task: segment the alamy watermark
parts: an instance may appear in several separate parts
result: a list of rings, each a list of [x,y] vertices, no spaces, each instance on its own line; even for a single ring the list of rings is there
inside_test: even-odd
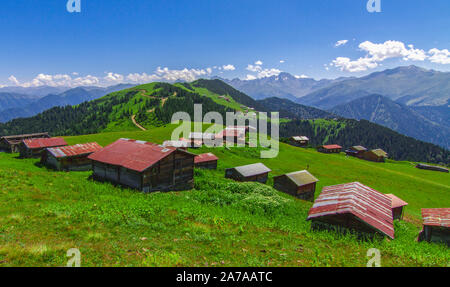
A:
[[[68,0],[66,6],[67,11],[70,13],[75,13],[73,12],[80,13],[81,11],[81,0]]]
[[[208,112],[203,117],[202,104],[194,104],[194,121],[187,112],[177,112],[172,115],[171,123],[176,124],[183,123],[172,132],[171,141],[178,141],[182,138],[191,140],[193,145],[197,139],[201,144],[211,148],[223,146],[230,147],[257,147],[259,146],[267,149],[262,150],[260,154],[261,158],[273,158],[277,157],[279,150],[279,112],[272,112],[269,121],[267,113],[263,112],[250,112],[246,114],[230,112],[226,112],[226,128],[224,129],[224,120],[221,114],[217,112]],[[204,132],[203,131],[203,124],[214,124]],[[268,134],[268,124],[270,124],[270,138]],[[246,131],[248,131],[248,141],[246,141]],[[193,132],[191,122],[195,123]]]
[[[81,265],[81,253],[79,249],[75,248],[72,248],[68,250],[66,255],[69,259],[66,266],[69,267],[80,267]]]
[[[381,254],[380,250],[375,248],[372,248],[367,251],[367,257],[370,258],[368,261],[366,266],[369,267],[381,267]]]
[[[375,12],[380,13],[381,11],[381,0],[368,0],[367,5],[367,10],[368,12],[373,13]]]

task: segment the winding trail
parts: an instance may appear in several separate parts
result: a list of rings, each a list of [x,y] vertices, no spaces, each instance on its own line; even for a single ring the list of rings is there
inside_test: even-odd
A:
[[[143,127],[138,123],[137,123],[135,119],[136,115],[132,115],[131,119],[134,125],[140,129],[144,131],[148,130]]]

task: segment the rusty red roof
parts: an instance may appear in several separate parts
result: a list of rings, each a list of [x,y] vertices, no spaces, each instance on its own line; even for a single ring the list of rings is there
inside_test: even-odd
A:
[[[27,148],[31,149],[44,148],[63,146],[67,145],[66,141],[62,138],[35,138],[33,139],[27,139],[23,140],[23,142]]]
[[[128,139],[119,139],[119,140],[92,154],[88,158],[92,160],[112,165],[120,166],[132,170],[139,172],[142,172],[169,155],[176,151],[178,149],[171,147],[164,147],[153,143]],[[179,150],[181,152],[188,153],[187,151]]]
[[[378,231],[388,236],[393,239],[394,235],[393,219],[391,207],[391,199],[385,195],[377,191],[358,182],[350,183],[324,187],[320,195],[316,200],[313,206],[310,210],[307,220],[324,216],[344,214],[351,214]]]
[[[422,213],[423,225],[427,226],[431,226],[450,227],[450,208],[433,208],[429,209],[422,209]]]
[[[343,148],[339,145],[334,144],[332,145],[323,145],[322,147],[326,149],[341,149]]]
[[[407,205],[409,204],[398,197],[392,194],[384,194],[387,196],[391,198],[392,202],[391,207],[394,208],[402,207]]]
[[[196,156],[194,160],[194,164],[207,162],[213,161],[217,161],[218,159],[218,157],[211,153],[204,153],[206,154],[201,154]]]
[[[52,148],[47,148],[47,151],[57,158],[73,157],[75,156],[88,155],[94,152],[101,150],[102,148],[98,143],[94,142],[92,143],[80,144],[69,146],[56,147]]]

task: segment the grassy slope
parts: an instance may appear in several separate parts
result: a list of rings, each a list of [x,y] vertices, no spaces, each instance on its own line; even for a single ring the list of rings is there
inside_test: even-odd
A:
[[[420,207],[449,207],[450,178],[448,174],[419,170],[406,162],[371,163],[339,155],[323,155],[312,150],[296,148],[282,144],[279,158],[260,160],[256,149],[212,149],[221,158],[218,171],[196,171],[196,190],[186,192],[143,194],[104,183],[90,182],[90,172],[71,173],[53,172],[36,165],[37,160],[19,160],[12,155],[0,154],[0,265],[41,265],[60,266],[66,263],[65,252],[74,247],[81,249],[83,266],[145,266],[204,265],[294,266],[363,266],[367,263],[366,251],[373,247],[381,249],[382,266],[410,265],[414,266],[447,265],[450,259],[447,247],[440,245],[414,242],[420,227]],[[384,193],[394,193],[410,203],[406,211],[406,222],[396,222],[396,240],[390,241],[385,239],[372,242],[363,242],[351,237],[327,232],[312,232],[305,220],[311,203],[297,200],[259,184],[239,184],[223,179],[225,167],[263,161],[272,171],[271,176],[308,167],[320,180],[316,196],[323,186],[358,180]],[[144,131],[135,131],[99,134],[65,138],[70,144],[96,141],[104,145],[122,137],[161,142],[170,137],[173,125]],[[203,152],[209,149],[200,149],[193,152]]]

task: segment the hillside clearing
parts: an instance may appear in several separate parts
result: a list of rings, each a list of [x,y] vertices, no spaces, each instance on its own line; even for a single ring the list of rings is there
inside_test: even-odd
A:
[[[282,144],[279,155],[276,159],[259,159],[259,149],[243,148],[197,149],[194,153],[213,152],[220,158],[217,172],[196,170],[196,183],[193,191],[145,194],[89,180],[90,172],[54,172],[42,167],[34,159],[20,160],[14,155],[0,154],[0,262],[0,266],[64,266],[66,261],[65,252],[70,248],[80,248],[83,266],[365,266],[367,260],[366,253],[369,248],[378,248],[381,252],[383,266],[446,266],[450,259],[450,255],[446,246],[415,241],[420,228],[420,207],[449,207],[450,180],[448,175],[415,169],[409,162],[370,163],[340,155],[324,155],[310,149],[301,149]],[[323,186],[352,181],[359,181],[384,193],[393,193],[409,202],[406,212],[406,221],[395,222],[396,240],[378,239],[371,241],[361,241],[349,235],[342,235],[331,232],[315,232],[310,230],[310,223],[305,221],[311,203],[295,199],[272,189],[272,177],[287,172],[307,168],[319,179],[316,197]],[[169,138],[175,126],[169,125],[145,131],[116,132],[64,138],[71,144],[96,141],[103,146],[123,137],[144,140],[160,143]],[[272,169],[268,185],[252,183],[235,183],[223,178],[224,168],[261,161]]]

